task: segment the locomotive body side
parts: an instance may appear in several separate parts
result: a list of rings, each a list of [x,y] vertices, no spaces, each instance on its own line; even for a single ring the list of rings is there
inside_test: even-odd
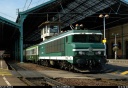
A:
[[[48,63],[51,65],[59,65],[61,61],[69,61],[74,59],[70,58],[70,56],[67,56],[65,53],[65,45],[66,39],[65,32],[64,34],[58,35],[51,38],[39,44],[39,58],[43,66],[43,64],[47,64],[42,61],[46,60],[44,61]]]

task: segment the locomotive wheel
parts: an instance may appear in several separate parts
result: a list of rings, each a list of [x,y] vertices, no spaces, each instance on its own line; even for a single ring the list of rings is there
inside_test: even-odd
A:
[[[71,71],[71,65],[69,63],[68,70],[69,71]]]
[[[63,62],[60,62],[60,69],[64,69],[64,67]]]
[[[60,69],[66,69],[66,62],[65,61],[61,61],[60,64]]]
[[[47,60],[42,60],[41,63],[41,65],[45,66],[49,66],[49,64]]]
[[[74,69],[73,65],[71,64],[69,64],[68,69],[69,71],[73,71]]]
[[[43,67],[44,65],[44,61],[42,60],[41,59],[40,63]]]
[[[63,68],[66,70],[68,70],[68,67],[66,66]]]
[[[64,69],[68,71],[69,71],[70,67],[71,67],[69,63],[65,61],[64,65]]]
[[[49,66],[49,64],[47,60],[45,62],[44,60],[45,66]]]

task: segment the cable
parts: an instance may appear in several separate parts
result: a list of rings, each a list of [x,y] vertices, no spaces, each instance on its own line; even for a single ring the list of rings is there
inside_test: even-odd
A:
[[[32,5],[36,6],[36,5],[39,5],[39,2],[41,2],[41,0],[39,0],[33,3]],[[42,3],[44,3],[46,0],[43,0]],[[47,0],[48,1],[48,0]]]
[[[27,8],[28,9],[32,2],[32,0],[31,0]]]
[[[25,8],[28,0],[26,0],[25,4],[23,8],[23,12]]]
[[[14,19],[17,19],[4,13],[0,12],[1,14],[5,15]]]
[[[39,1],[33,2],[34,3],[30,5],[34,5],[32,6],[37,5],[38,5],[38,3],[42,0],[37,0]]]
[[[42,3],[44,3],[46,0],[43,0]],[[37,4],[39,4],[39,0]],[[47,1],[49,1],[47,0]],[[40,0],[41,1],[41,0]]]
[[[38,0],[37,3],[38,6],[40,0]]]

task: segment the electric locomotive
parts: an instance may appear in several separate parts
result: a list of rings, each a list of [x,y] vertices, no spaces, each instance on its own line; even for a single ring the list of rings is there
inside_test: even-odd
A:
[[[80,71],[78,72],[87,71],[100,72],[104,67],[107,61],[104,55],[105,49],[104,45],[102,42],[102,32],[99,30],[93,30],[81,29],[80,26],[77,25],[73,30],[68,30],[60,33],[61,23],[57,22],[44,22],[46,23],[42,23],[39,27],[41,30],[41,38],[43,38],[43,42],[39,43],[41,44],[36,45],[37,48],[35,48],[36,52],[38,52],[37,57],[35,57],[35,60],[33,55],[29,53],[29,56],[27,57],[31,57],[31,60],[33,60],[37,62],[42,65],[47,66],[54,66],[59,67],[62,69]],[[35,49],[30,47],[26,50],[28,50],[32,52]]]

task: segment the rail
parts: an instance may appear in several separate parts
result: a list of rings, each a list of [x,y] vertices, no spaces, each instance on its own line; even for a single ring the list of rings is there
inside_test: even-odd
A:
[[[37,78],[33,77],[34,78],[30,77],[32,78],[26,77],[25,77],[21,74],[18,72],[22,77],[20,79],[30,86],[39,86],[39,84],[37,83],[30,82],[32,81],[30,79],[39,81],[42,83],[40,84],[45,84],[45,86],[69,86],[60,82],[56,81],[53,79],[43,74],[42,73],[42,77]],[[21,67],[14,63],[9,63],[10,67],[14,70],[19,71],[23,70],[21,71],[26,71],[30,69],[26,69]],[[38,72],[37,71],[37,73],[38,73]],[[28,81],[28,79],[29,79],[29,80]],[[40,81],[40,79],[41,79],[41,80]]]

